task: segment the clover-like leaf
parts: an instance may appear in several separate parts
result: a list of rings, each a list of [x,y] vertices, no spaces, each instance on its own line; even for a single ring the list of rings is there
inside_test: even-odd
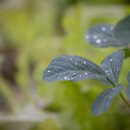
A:
[[[128,72],[127,77],[128,85],[126,89],[126,93],[129,98],[130,98],[130,72]]]
[[[112,25],[106,24],[98,24],[90,28],[90,29],[85,37],[89,42],[91,44],[97,47],[111,47],[109,46],[114,47],[127,47],[130,43],[130,35],[129,37],[130,33],[130,15],[126,17],[118,22],[114,28]]]
[[[44,72],[43,75],[43,80],[51,82],[51,81],[68,80],[78,81],[80,80],[89,78],[94,79],[99,79],[104,82],[105,80],[104,76],[105,74],[105,73],[99,66],[92,62],[84,58],[78,56],[74,56],[64,55],[54,59],[47,68]]]
[[[115,39],[119,39],[117,40],[120,41],[122,44],[122,46],[128,46],[129,43],[130,45],[130,15],[125,18],[119,21],[115,27],[113,31]]]
[[[114,46],[112,47],[120,46],[120,42],[113,37],[113,31],[114,27],[112,25],[106,24],[98,24],[96,25],[91,28],[90,29],[87,34],[86,33],[85,39],[89,41],[89,43],[97,47],[105,47]]]
[[[116,52],[115,52],[109,55],[108,57],[104,59],[101,65],[101,67],[104,71],[109,79],[115,84],[119,84],[118,83],[119,76],[123,62],[124,56],[124,52],[122,51],[118,51]]]
[[[113,88],[109,88],[103,91],[95,100],[92,106],[92,109],[91,110],[94,115],[99,115],[106,111],[108,109],[112,102],[114,97],[122,90],[123,86],[122,85],[118,85],[118,86]]]

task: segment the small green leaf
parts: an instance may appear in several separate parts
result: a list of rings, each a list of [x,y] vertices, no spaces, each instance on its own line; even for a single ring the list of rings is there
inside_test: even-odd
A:
[[[118,83],[119,76],[123,62],[124,56],[124,52],[122,51],[118,51],[116,52],[115,52],[109,55],[108,57],[104,59],[101,65],[101,67],[104,71],[109,79],[115,84],[119,84]]]
[[[84,79],[90,78],[91,79],[100,79],[104,81],[105,80],[104,77],[105,73],[104,72],[99,66],[92,62],[84,58],[78,56],[74,56],[64,55],[54,59],[47,68],[44,72],[43,74],[43,78],[45,81],[49,81],[49,82],[53,81],[66,80],[78,81]]]
[[[116,47],[120,46],[120,42],[113,37],[113,31],[114,27],[112,25],[106,24],[98,24],[96,25],[91,28],[90,29],[85,37],[86,40],[90,42],[89,43],[97,47],[107,47],[111,46]]]
[[[112,25],[106,24],[98,24],[90,28],[90,29],[85,37],[89,42],[91,44],[97,47],[128,47],[128,46],[130,43],[130,15],[126,17],[118,22],[114,28]]]
[[[106,111],[108,109],[112,102],[114,97],[122,90],[123,86],[122,85],[118,85],[118,86],[113,88],[109,88],[105,90],[98,96],[94,102],[93,106],[92,104],[92,109],[91,109],[93,114],[95,115],[99,115]]]
[[[122,44],[122,46],[126,46],[125,47],[129,45],[130,43],[130,15],[126,17],[118,22],[113,31],[113,33],[116,40],[117,38],[119,42],[120,41]]]
[[[129,98],[130,98],[130,72],[128,72],[127,77],[128,85],[126,89],[126,93]]]

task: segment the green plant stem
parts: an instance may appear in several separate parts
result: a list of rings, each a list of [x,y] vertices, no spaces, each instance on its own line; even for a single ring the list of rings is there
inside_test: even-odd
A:
[[[130,105],[122,93],[120,92],[119,94],[122,99],[129,108],[130,108]]]
[[[126,105],[130,108],[130,105],[122,93],[120,92],[119,94],[122,99]],[[111,83],[113,87],[117,87],[116,86],[112,81],[108,79],[110,83]]]

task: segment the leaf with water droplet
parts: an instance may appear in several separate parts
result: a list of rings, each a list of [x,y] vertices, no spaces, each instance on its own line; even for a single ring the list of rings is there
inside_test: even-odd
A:
[[[107,76],[114,84],[118,84],[119,75],[120,73],[123,62],[124,56],[124,52],[122,51],[118,51],[116,52],[115,52],[111,54],[106,58],[105,58],[101,64],[101,67],[105,72]]]
[[[110,106],[115,96],[122,90],[123,86],[122,85],[118,85],[118,86],[113,88],[109,88],[103,91],[95,100],[92,106],[92,109],[91,110],[94,115],[99,115],[106,111]]]
[[[113,36],[113,31],[114,27],[112,25],[106,24],[98,24],[96,25],[91,28],[90,29],[86,35],[85,38],[89,43],[97,47],[107,47],[111,46],[116,47],[120,45],[120,42],[116,40]]]
[[[130,72],[128,72],[127,77],[128,85],[126,89],[126,93],[129,98],[130,98]]]
[[[99,66],[92,62],[82,57],[76,56],[63,55],[63,56],[58,57],[56,58],[52,61],[44,72],[43,74],[43,78],[45,81],[49,81],[49,82],[53,81],[66,80],[78,81],[80,80],[89,78],[90,79],[99,79],[104,81],[104,77],[105,73]]]
[[[119,40],[122,44],[121,45],[125,47],[129,45],[130,43],[130,15],[126,17],[118,22],[115,27],[113,31],[114,36],[117,40],[118,38],[118,42]]]

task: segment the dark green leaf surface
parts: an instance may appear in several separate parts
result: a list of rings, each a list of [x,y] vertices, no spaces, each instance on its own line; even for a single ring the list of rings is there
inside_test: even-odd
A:
[[[99,115],[106,111],[108,109],[112,102],[114,97],[122,90],[122,85],[120,85],[118,86],[113,88],[109,88],[105,90],[98,96],[94,102],[94,104],[92,106],[92,113],[95,115]]]
[[[111,54],[105,59],[104,60],[101,65],[101,67],[109,78],[114,84],[117,84],[118,82],[119,76],[123,62],[124,56],[124,52],[122,51],[119,51],[115,52]]]
[[[94,26],[91,28],[90,29],[85,37],[88,42],[93,45],[97,47],[111,47],[109,46],[114,47],[128,47],[128,46],[130,43],[130,15],[126,17],[118,22],[115,27],[112,26],[108,24],[98,24]]]
[[[128,85],[126,89],[126,93],[129,98],[130,98],[130,72],[128,72],[127,77]]]
[[[114,27],[112,25],[106,24],[98,24],[96,25],[91,28],[90,29],[85,37],[86,40],[90,42],[89,43],[95,46],[100,47],[105,47],[114,46],[112,47],[120,46],[119,40],[118,42],[113,36],[113,31]]]
[[[130,14],[129,16],[119,21],[115,27],[113,31],[114,35],[115,38],[119,40],[117,41],[120,41],[122,44],[122,46],[128,46],[129,43],[130,45]]]
[[[125,54],[124,58],[129,58],[130,56],[130,48],[125,48],[124,50]]]
[[[78,56],[74,56],[64,55],[54,59],[47,68],[44,72],[43,75],[43,80],[51,82],[51,81],[68,80],[78,81],[80,80],[89,78],[94,79],[100,79],[104,81],[103,79],[105,74],[103,70],[98,66],[94,63],[84,58]]]

